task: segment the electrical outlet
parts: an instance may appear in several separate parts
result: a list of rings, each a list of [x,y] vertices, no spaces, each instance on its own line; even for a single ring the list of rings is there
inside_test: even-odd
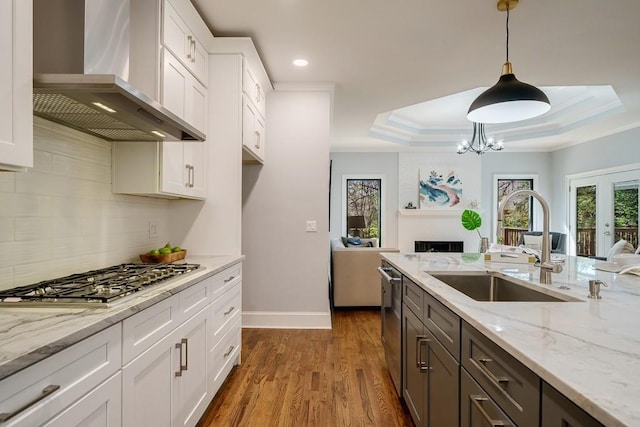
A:
[[[315,221],[306,221],[306,232],[317,232],[317,222]]]
[[[158,238],[159,221],[157,220],[153,220],[149,221],[148,229],[149,239],[154,239]]]

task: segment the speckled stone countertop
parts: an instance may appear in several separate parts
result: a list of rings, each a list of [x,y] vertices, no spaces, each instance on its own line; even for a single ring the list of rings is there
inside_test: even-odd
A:
[[[0,307],[0,380],[47,357],[123,320],[128,317],[181,291],[243,260],[244,256],[209,256],[207,257],[190,257],[184,262],[201,264],[200,268],[181,277],[166,281],[136,294],[131,298],[107,308],[56,308],[46,307],[24,308]]]
[[[487,262],[472,254],[425,254],[385,253],[381,256],[473,326],[523,363],[543,379],[601,422],[608,426],[640,426],[640,277],[628,274],[617,274],[596,270],[593,260],[580,257],[567,257],[562,273],[552,275],[553,285],[539,285],[539,269],[530,265]],[[432,277],[429,273],[471,273],[484,271],[510,277],[538,290],[563,294],[579,300],[574,302],[478,302]],[[609,287],[601,287],[601,300],[587,298],[589,279],[602,279]],[[570,290],[557,289],[566,285]]]

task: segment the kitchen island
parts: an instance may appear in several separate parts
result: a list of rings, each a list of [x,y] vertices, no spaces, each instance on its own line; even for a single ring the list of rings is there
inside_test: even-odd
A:
[[[398,253],[384,253],[382,257],[465,321],[525,365],[538,376],[603,424],[609,426],[640,426],[640,277],[627,274],[622,275],[595,270],[593,260],[580,257],[567,257],[562,273],[552,275],[553,284],[539,285],[539,269],[529,264],[486,263],[478,254]],[[476,301],[435,278],[431,274],[453,273],[470,274],[486,272],[507,277],[543,292],[562,294],[573,302],[486,302]],[[587,298],[589,288],[588,281],[596,278],[607,283],[608,287],[601,287],[602,300]]]

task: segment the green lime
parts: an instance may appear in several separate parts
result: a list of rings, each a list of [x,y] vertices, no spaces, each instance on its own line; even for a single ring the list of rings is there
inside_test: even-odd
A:
[[[157,255],[161,253],[160,252],[158,249],[153,249],[149,251],[149,254],[153,255]]]
[[[178,252],[182,250],[179,246],[176,246],[172,248],[172,252]]]
[[[159,251],[160,254],[170,254],[172,253],[171,248],[163,247],[164,248],[160,248]]]

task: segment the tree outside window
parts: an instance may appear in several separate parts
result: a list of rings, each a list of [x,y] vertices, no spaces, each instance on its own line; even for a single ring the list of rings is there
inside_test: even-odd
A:
[[[528,196],[522,196],[510,200],[505,207],[503,221],[503,243],[507,245],[517,245],[521,233],[525,231],[529,231],[533,220],[532,198]],[[508,195],[516,191],[526,189],[533,190],[533,179],[505,179],[501,178],[497,180],[497,197],[498,205]]]
[[[357,228],[348,229],[346,233],[363,238],[377,238],[380,242],[381,206],[381,179],[346,179],[346,214],[345,223],[358,224]],[[349,217],[364,217],[364,222],[351,220],[349,222]]]

